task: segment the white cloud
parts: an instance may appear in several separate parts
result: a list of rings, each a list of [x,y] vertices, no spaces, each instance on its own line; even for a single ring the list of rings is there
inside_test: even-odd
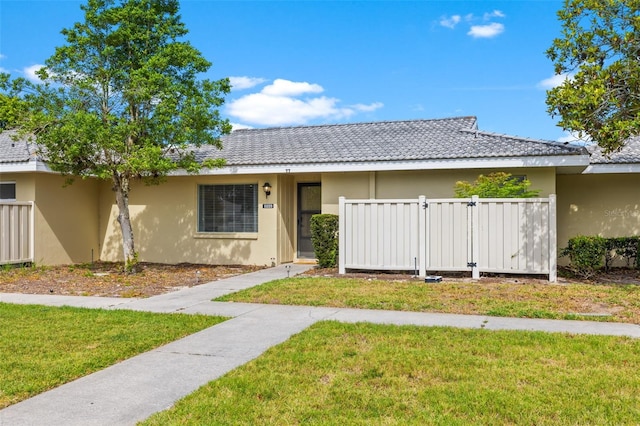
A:
[[[248,89],[254,87],[267,81],[266,79],[262,78],[242,76],[233,76],[229,78],[230,82],[233,90],[239,90]]]
[[[371,112],[381,108],[385,105],[384,104],[380,102],[375,102],[373,103],[368,105],[364,104],[356,104],[351,106],[351,108],[357,111],[364,112]]]
[[[361,112],[370,112],[382,107],[383,103],[377,102],[369,104],[357,104],[341,108],[339,99],[323,96],[312,96],[325,90],[319,85],[306,82],[295,82],[277,78],[272,84],[266,86],[259,92],[246,95],[232,101],[228,104],[227,113],[243,122],[259,125],[270,126],[298,125],[308,123],[314,120],[337,120],[347,118]]]
[[[342,116],[336,105],[338,100],[333,98],[321,97],[304,100],[283,96],[273,96],[263,93],[258,93],[245,96],[230,103],[229,108],[229,114],[239,118],[244,121],[261,125],[274,125],[278,126],[296,124],[303,124],[313,119],[334,116]]]
[[[39,83],[43,82],[42,81],[36,74],[37,71],[44,67],[45,66],[40,64],[36,64],[29,67],[27,67],[23,69],[23,73],[27,79],[33,82]]]
[[[504,32],[504,25],[500,23],[491,23],[486,25],[477,25],[471,26],[471,28],[467,34],[475,38],[491,38],[496,36]]]
[[[320,93],[325,90],[320,85],[307,83],[308,82],[294,82],[282,79],[276,79],[272,84],[263,88],[262,93],[271,96],[298,96],[307,93]]]
[[[572,78],[572,74],[564,73],[562,74],[558,74],[543,80],[538,83],[538,87],[542,89],[551,89],[561,85],[568,79],[570,80]]]
[[[254,129],[252,128],[254,127],[239,123],[230,123],[232,127],[232,131],[246,129]]]
[[[484,13],[482,16],[476,16],[471,13],[464,15],[457,14],[449,16],[445,16],[440,19],[439,25],[447,28],[454,29],[462,22],[470,26],[470,28],[466,35],[476,38],[492,38],[504,32],[505,28],[503,24],[495,22],[487,22],[497,19],[507,18],[506,16],[501,10],[492,10],[494,11]],[[479,23],[483,21],[483,25]]]
[[[503,12],[498,10],[494,10],[494,11],[487,13],[486,12],[483,16],[483,18],[485,21],[490,20],[493,18],[505,18],[506,16]]]
[[[450,17],[446,17],[441,18],[440,22],[439,22],[441,26],[452,29],[454,29],[456,25],[460,22],[461,22],[461,16],[459,15],[453,15]]]

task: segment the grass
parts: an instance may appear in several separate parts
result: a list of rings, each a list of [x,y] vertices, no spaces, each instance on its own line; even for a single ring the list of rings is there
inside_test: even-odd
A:
[[[321,322],[268,351],[261,357],[212,382],[177,403],[172,409],[152,416],[143,425],[345,424],[352,425],[387,424],[391,425],[420,424],[462,425],[473,424],[503,425],[510,424],[562,425],[587,424],[636,424],[640,416],[640,379],[637,373],[640,368],[640,341],[623,337],[581,336],[535,332],[497,331]]]
[[[159,314],[118,310],[109,311],[93,309],[64,308],[27,305],[0,304],[0,408],[4,407],[98,370],[120,361],[221,322],[224,318],[198,315]]]
[[[633,285],[520,283],[498,282],[460,283],[452,282],[429,284],[419,281],[401,281],[350,279],[327,277],[306,277],[302,276],[275,281],[215,299],[221,301],[300,305],[429,312],[554,319],[580,319],[636,323],[640,323],[640,286]]]

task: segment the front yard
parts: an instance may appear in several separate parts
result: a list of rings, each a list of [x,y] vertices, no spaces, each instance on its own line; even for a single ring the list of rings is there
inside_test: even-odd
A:
[[[577,319],[620,322],[640,324],[640,284],[610,284],[575,282],[566,282],[555,284],[533,279],[482,279],[477,282],[461,279],[448,279],[441,283],[426,283],[422,280],[414,279],[339,278],[334,276],[301,276],[275,281],[216,299],[222,301],[376,309],[515,317],[562,319]]]
[[[151,417],[144,425],[227,425],[231,424],[392,425],[572,425],[583,424],[635,425],[640,417],[640,379],[637,374],[640,367],[640,341],[627,338],[595,336],[575,336],[537,332],[466,330],[449,328],[355,324],[321,322],[270,350],[259,358],[210,383],[177,403],[174,408]]]
[[[145,424],[441,424],[445,425],[468,424],[636,424],[640,414],[640,378],[640,340],[621,337],[571,335],[520,331],[465,330],[439,327],[397,326],[320,322],[178,402],[174,408],[151,417]],[[456,278],[433,284],[406,277],[382,277],[340,278],[314,270],[311,274],[270,282],[217,300],[507,316],[614,321],[640,324],[640,288],[637,284],[566,282],[555,284],[533,279],[484,279],[479,282]],[[34,306],[1,305],[0,354],[0,408],[156,346],[220,322],[222,318]],[[206,281],[203,270],[184,266],[160,268],[161,274],[151,266],[140,276],[127,276],[113,272],[105,274],[85,267],[0,270],[0,291],[16,291],[16,285],[61,294],[98,294],[128,296],[114,291],[124,286],[130,293],[144,295],[143,288],[154,288],[155,294]],[[163,285],[148,285],[156,279]]]

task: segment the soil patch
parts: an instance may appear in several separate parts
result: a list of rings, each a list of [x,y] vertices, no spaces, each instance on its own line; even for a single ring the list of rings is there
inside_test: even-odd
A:
[[[172,265],[148,263],[140,263],[140,272],[133,274],[125,274],[122,269],[122,264],[117,263],[97,262],[92,264],[46,267],[13,267],[0,270],[0,292],[9,293],[42,294],[73,295],[113,297],[148,297],[202,284],[261,269],[259,266],[222,266],[183,264]]]

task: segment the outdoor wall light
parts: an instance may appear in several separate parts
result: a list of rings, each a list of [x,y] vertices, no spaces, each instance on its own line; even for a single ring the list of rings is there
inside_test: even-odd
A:
[[[262,188],[265,192],[267,199],[270,194],[271,194],[271,190],[272,188],[269,182],[265,182]]]

